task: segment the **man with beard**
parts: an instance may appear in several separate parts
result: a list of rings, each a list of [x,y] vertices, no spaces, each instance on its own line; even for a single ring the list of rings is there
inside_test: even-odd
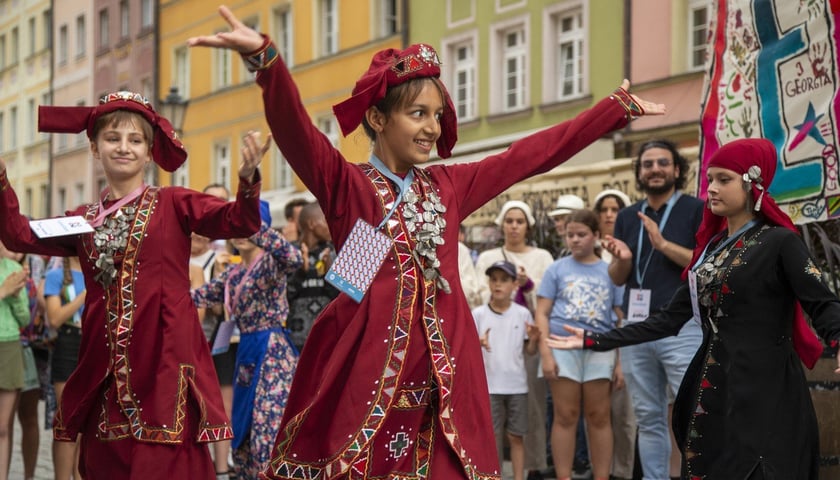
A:
[[[695,235],[702,218],[703,203],[699,199],[680,193],[686,182],[688,163],[671,141],[653,140],[642,145],[634,165],[638,189],[646,194],[644,199],[624,209],[618,214],[613,236],[605,236],[602,245],[614,256],[608,271],[615,285],[626,285],[623,306],[627,323],[642,321],[651,313],[666,305],[681,282],[681,273],[690,261],[695,242]],[[621,362],[638,425],[638,450],[645,479],[665,480],[680,472],[670,472],[669,461],[673,441],[669,432],[669,405],[673,400],[684,374],[701,341],[702,333],[698,322],[691,321],[686,324],[677,336],[621,349]]]

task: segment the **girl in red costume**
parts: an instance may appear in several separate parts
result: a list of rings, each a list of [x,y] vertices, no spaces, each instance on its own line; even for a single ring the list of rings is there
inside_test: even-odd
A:
[[[15,251],[57,256],[79,256],[85,277],[86,291],[78,366],[66,383],[54,425],[55,440],[74,442],[81,433],[79,471],[86,480],[173,478],[209,479],[216,478],[206,443],[231,438],[231,430],[222,402],[210,355],[191,297],[188,270],[191,231],[215,238],[246,237],[257,231],[260,223],[258,197],[260,178],[257,166],[268,145],[260,145],[256,134],[246,136],[236,202],[227,203],[212,196],[177,187],[160,188],[144,184],[144,171],[151,160],[170,172],[185,162],[187,154],[168,121],[157,114],[147,100],[137,93],[117,92],[104,96],[96,107],[39,107],[40,131],[75,133],[87,130],[93,159],[102,163],[108,185],[98,202],[80,207],[68,214],[83,216],[94,232],[39,238],[19,210],[18,200],[6,175],[6,167],[0,160],[0,239]]]
[[[509,150],[478,163],[418,168],[429,160],[434,147],[442,158],[449,158],[457,138],[455,110],[440,77],[440,61],[433,47],[419,43],[401,51],[391,49],[378,52],[349,99],[333,108],[345,136],[361,125],[374,144],[370,163],[349,164],[311,122],[293,80],[270,40],[241,23],[226,7],[219,9],[232,31],[189,39],[190,45],[228,48],[240,52],[262,88],[267,120],[283,154],[323,208],[339,255],[333,267],[334,280],[372,272],[368,289],[347,287],[317,318],[301,356],[266,477],[303,479],[370,478],[499,479],[501,472],[495,450],[486,382],[476,330],[459,282],[457,253],[458,225],[469,214],[518,181],[557,166],[607,132],[622,127],[636,115],[663,113],[665,107],[636,99],[621,88],[578,117],[513,144]],[[354,267],[341,271],[342,256]]]

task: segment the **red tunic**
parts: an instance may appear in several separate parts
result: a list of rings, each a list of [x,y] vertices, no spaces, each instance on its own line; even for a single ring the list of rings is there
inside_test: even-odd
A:
[[[149,187],[132,203],[137,213],[130,219],[127,244],[123,253],[116,256],[117,276],[106,289],[93,278],[100,271],[94,266],[98,253],[93,244],[93,234],[39,239],[33,233],[26,218],[20,215],[17,199],[4,173],[0,178],[0,238],[11,250],[58,256],[79,256],[87,288],[83,321],[83,333],[78,366],[66,384],[56,417],[54,434],[57,440],[74,441],[80,432],[90,432],[92,423],[100,440],[132,439],[155,444],[177,444],[214,441],[231,438],[232,434],[224,410],[207,343],[198,320],[196,308],[190,298],[188,271],[191,232],[217,238],[246,237],[257,231],[260,222],[258,201],[259,180],[252,186],[242,179],[236,201],[227,203],[214,197],[179,187]],[[94,217],[99,207],[95,204],[81,207],[70,214]],[[185,430],[192,430],[195,436],[186,437]]]
[[[627,113],[618,100],[606,99],[578,117],[515,143],[506,152],[488,157],[480,162],[418,169],[411,189],[423,199],[433,190],[446,207],[442,246],[436,248],[442,276],[450,282],[452,293],[448,294],[426,279],[411,252],[415,243],[400,207],[384,229],[394,244],[360,305],[342,293],[320,314],[302,352],[267,476],[271,478],[365,478],[404,473],[414,478],[445,478],[498,479],[501,475],[494,442],[487,387],[477,333],[458,278],[458,225],[466,216],[518,181],[553,168],[611,130],[627,124]],[[277,62],[256,77],[263,90],[266,115],[274,137],[288,162],[317,198],[328,220],[330,231],[339,252],[358,217],[376,227],[384,217],[395,194],[393,185],[369,165],[349,164],[311,122],[301,102],[296,86],[282,62]],[[445,468],[446,456],[454,456],[455,472]]]

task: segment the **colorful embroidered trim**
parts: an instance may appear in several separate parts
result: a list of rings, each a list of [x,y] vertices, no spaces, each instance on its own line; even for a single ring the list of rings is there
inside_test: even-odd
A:
[[[279,55],[276,47],[267,36],[263,34],[264,41],[260,48],[253,52],[240,54],[244,61],[249,72],[254,73],[269,67],[278,59]]]
[[[610,97],[618,101],[625,110],[627,120],[630,121],[643,115],[644,115],[644,110],[625,89],[618,87]]]
[[[0,174],[0,192],[4,191],[10,186],[7,175],[7,171],[5,168]]]
[[[116,91],[118,92],[113,92],[100,97],[99,104],[104,104],[119,100],[126,101],[131,101],[137,103],[150,110],[155,111],[150,101],[139,93],[128,91]]]

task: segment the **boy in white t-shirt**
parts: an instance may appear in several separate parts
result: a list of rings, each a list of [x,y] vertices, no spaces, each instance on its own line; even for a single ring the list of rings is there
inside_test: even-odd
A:
[[[510,454],[515,480],[522,480],[524,475],[524,456],[523,437],[527,432],[528,419],[527,402],[528,385],[524,359],[524,352],[534,356],[537,352],[540,333],[528,310],[512,301],[512,295],[517,286],[517,273],[514,265],[506,261],[497,261],[486,270],[491,296],[488,304],[477,307],[472,312],[480,338],[491,403],[491,411],[499,458],[502,458],[503,426],[506,431],[510,445]]]

